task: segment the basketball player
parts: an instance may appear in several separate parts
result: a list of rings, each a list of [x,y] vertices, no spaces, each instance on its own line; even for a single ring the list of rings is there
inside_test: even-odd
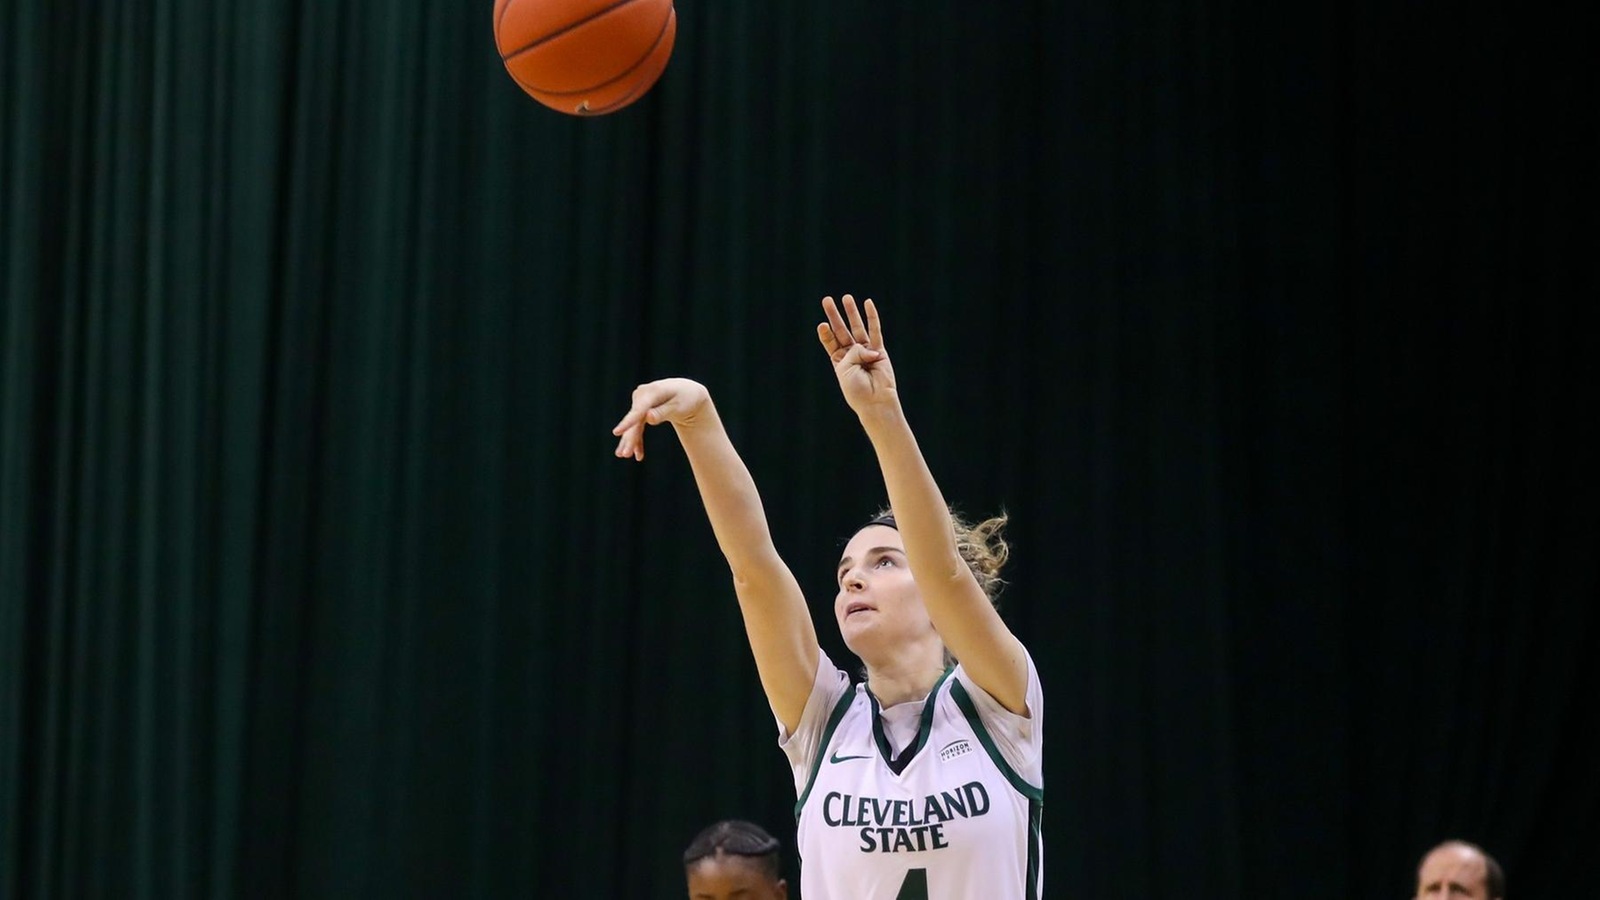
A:
[[[644,428],[670,421],[683,446],[720,548],[729,564],[757,668],[795,777],[802,895],[809,900],[889,900],[897,898],[1032,900],[1041,892],[1042,696],[1033,661],[992,605],[1007,548],[998,533],[1004,517],[970,528],[952,516],[907,424],[875,304],[868,299],[862,312],[850,295],[843,295],[843,315],[831,297],[822,300],[826,319],[816,330],[846,400],[872,442],[891,508],[868,522],[849,540],[839,561],[833,613],[845,643],[865,664],[866,683],[855,685],[821,650],[798,582],[775,550],[756,487],[723,428],[705,387],[687,379],[667,379],[638,386],[630,409],[614,429],[617,456],[644,459]]]
[[[780,843],[760,826],[741,820],[724,820],[707,827],[693,839],[683,854],[689,900],[786,900],[788,894],[786,881],[781,877]]]

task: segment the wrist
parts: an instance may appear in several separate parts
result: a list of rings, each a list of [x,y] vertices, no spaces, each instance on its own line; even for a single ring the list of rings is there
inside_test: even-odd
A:
[[[858,419],[863,428],[869,432],[879,428],[903,425],[905,421],[903,410],[897,398],[873,404],[857,411]]]
[[[698,404],[683,417],[672,420],[673,427],[680,432],[688,430],[701,429],[720,425],[720,417],[711,399],[708,394],[703,401]]]

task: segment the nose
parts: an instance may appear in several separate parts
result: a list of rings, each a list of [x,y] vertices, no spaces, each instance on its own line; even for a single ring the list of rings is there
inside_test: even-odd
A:
[[[842,588],[847,591],[859,591],[865,589],[865,583],[859,568],[852,568],[846,572],[841,581]]]

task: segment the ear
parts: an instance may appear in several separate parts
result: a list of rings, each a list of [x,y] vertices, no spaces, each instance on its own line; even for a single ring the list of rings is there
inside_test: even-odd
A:
[[[780,879],[776,884],[778,900],[787,900],[788,894],[786,880]]]

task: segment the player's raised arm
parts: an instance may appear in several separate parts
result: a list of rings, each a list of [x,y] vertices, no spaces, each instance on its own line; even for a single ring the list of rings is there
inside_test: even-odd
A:
[[[618,438],[615,456],[644,460],[644,432],[648,426],[671,422],[691,465],[704,507],[720,547],[730,567],[749,640],[765,693],[778,719],[790,733],[797,727],[813,684],[819,652],[815,629],[797,580],[776,551],[755,482],[731,442],[705,386],[686,378],[667,378],[638,386],[633,393],[631,409],[612,430]]]
[[[949,650],[962,664],[972,680],[1012,712],[1026,715],[1027,663],[1024,648],[1007,627],[958,551],[950,510],[922,455],[903,410],[875,304],[868,298],[863,312],[850,294],[843,295],[843,315],[831,297],[822,301],[827,320],[817,326],[818,339],[828,353],[846,401],[856,413],[876,452],[897,526],[905,546],[906,559],[933,625]]]

